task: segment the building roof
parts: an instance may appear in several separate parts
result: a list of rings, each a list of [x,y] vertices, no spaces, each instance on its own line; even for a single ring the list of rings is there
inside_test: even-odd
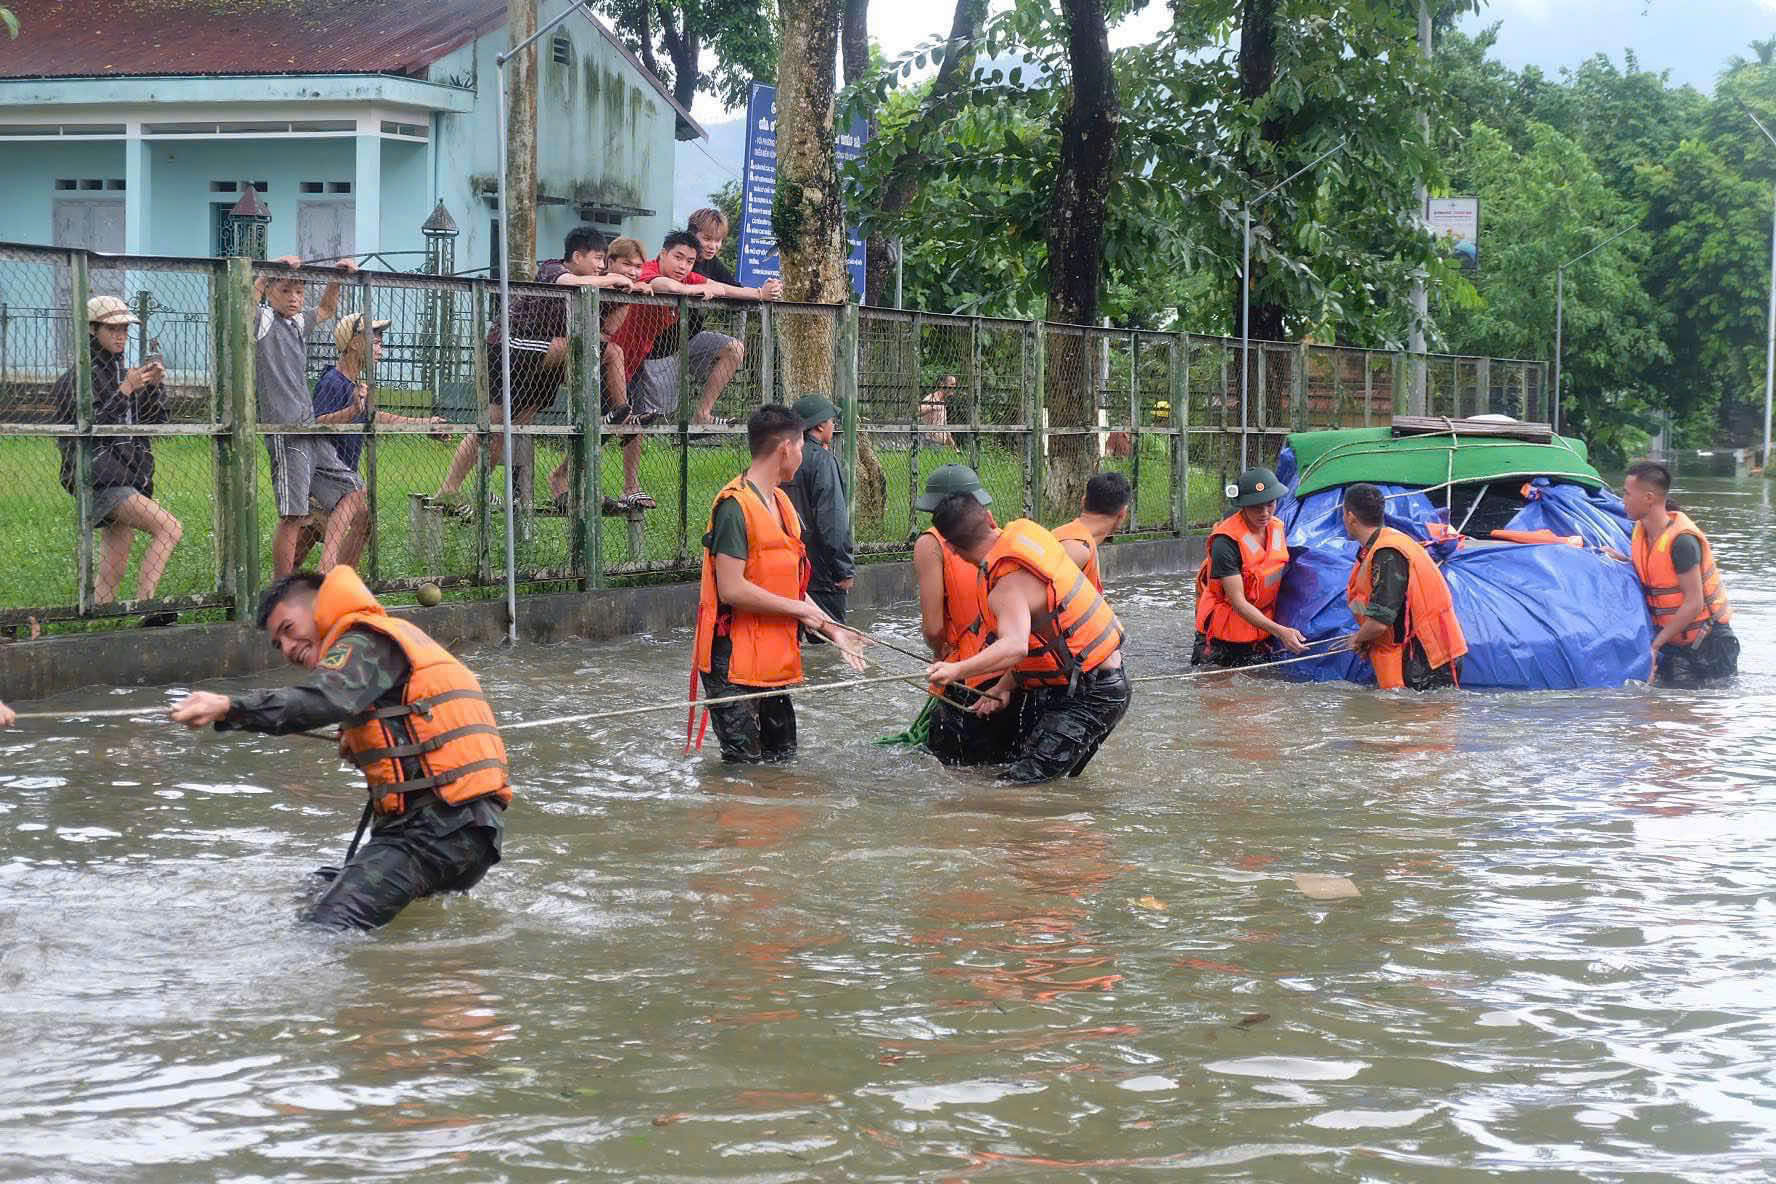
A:
[[[435,60],[505,23],[506,0],[197,0],[15,0],[11,5],[21,24],[18,39],[0,53],[0,78],[346,73],[419,74]]]
[[[241,75],[386,74],[420,77],[436,60],[506,24],[507,0],[61,0],[9,0],[21,26],[18,39],[0,53],[0,79]],[[706,140],[707,134],[652,72],[582,3],[574,7],[689,127]]]

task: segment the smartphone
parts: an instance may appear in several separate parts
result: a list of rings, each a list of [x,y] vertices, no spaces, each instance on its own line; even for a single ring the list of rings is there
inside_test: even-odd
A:
[[[158,338],[152,338],[148,343],[148,350],[141,361],[141,365],[146,366],[159,364],[164,366],[163,356]]]

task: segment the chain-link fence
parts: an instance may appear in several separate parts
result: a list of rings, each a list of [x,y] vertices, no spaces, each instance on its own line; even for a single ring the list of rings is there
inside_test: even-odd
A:
[[[196,609],[249,618],[259,591],[287,569],[349,561],[381,592],[406,592],[423,583],[493,592],[510,582],[543,588],[695,575],[714,494],[747,466],[745,419],[763,403],[827,393],[846,411],[841,450],[860,553],[902,555],[929,521],[913,505],[936,467],[964,463],[979,472],[1002,521],[1021,514],[1056,524],[1077,512],[1062,473],[1119,470],[1135,490],[1129,534],[1180,533],[1215,519],[1222,487],[1243,463],[1272,462],[1289,431],[1385,424],[1404,404],[1413,364],[1402,355],[1325,346],[1252,342],[1242,387],[1241,343],[1225,339],[866,308],[707,301],[572,286],[513,284],[508,318],[493,280],[276,267],[239,260],[139,258],[0,244],[0,550],[10,562],[0,593],[0,628],[14,635],[54,620],[164,621]],[[1424,361],[1428,414],[1546,416],[1545,366],[1539,362],[1434,355]],[[511,539],[507,539],[506,431],[511,431]]]

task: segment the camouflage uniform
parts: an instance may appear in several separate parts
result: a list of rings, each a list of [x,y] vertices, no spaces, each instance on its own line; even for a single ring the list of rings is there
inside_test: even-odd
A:
[[[454,806],[428,791],[408,795],[407,809],[397,815],[375,815],[370,837],[303,917],[331,929],[370,929],[386,924],[410,901],[439,891],[467,891],[499,860],[503,833],[502,804],[487,796]],[[395,641],[370,629],[355,628],[347,631],[325,656],[312,677],[295,686],[234,695],[232,710],[217,729],[242,729],[281,734],[335,724],[375,708],[400,706],[411,667]],[[403,719],[387,720],[398,744],[410,742]],[[415,758],[402,758],[404,779],[425,775]]]

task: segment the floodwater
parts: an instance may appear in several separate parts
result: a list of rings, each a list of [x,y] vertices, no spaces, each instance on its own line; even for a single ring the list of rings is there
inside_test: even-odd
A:
[[[869,741],[910,718],[918,694],[872,688],[801,701],[803,756],[793,767],[728,773],[712,755],[681,757],[681,713],[512,734],[518,789],[503,864],[470,896],[418,903],[373,936],[322,936],[293,920],[307,871],[341,853],[362,798],[323,744],[205,735],[125,719],[30,725],[0,737],[0,1178],[70,1180],[1225,1180],[1742,1180],[1765,1177],[1776,1160],[1776,761],[1767,742],[1776,712],[1771,497],[1763,483],[1719,484],[1687,499],[1716,542],[1734,601],[1745,672],[1729,691],[1405,696],[1226,677],[1140,685],[1131,715],[1083,778],[1019,790]],[[680,698],[686,686],[687,636],[472,654],[508,721]],[[1189,644],[1186,579],[1113,585],[1136,675],[1179,668]],[[1348,876],[1361,898],[1316,903],[1296,888],[1297,873]],[[162,697],[140,691],[71,696],[53,707],[110,707]],[[917,633],[905,608],[870,622],[909,639]]]

